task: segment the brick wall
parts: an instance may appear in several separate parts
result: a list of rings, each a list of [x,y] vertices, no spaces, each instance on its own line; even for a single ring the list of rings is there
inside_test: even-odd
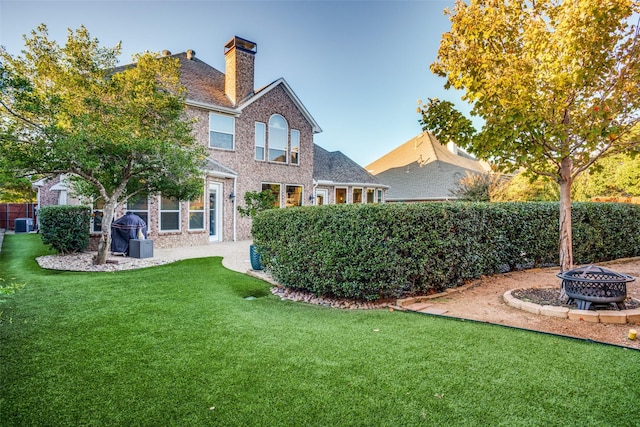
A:
[[[209,149],[209,157],[238,173],[236,185],[236,204],[244,205],[244,194],[248,191],[260,191],[262,182],[282,184],[281,197],[281,206],[285,204],[284,185],[301,185],[303,189],[303,204],[308,204],[308,198],[313,190],[313,135],[311,126],[289,97],[282,86],[278,86],[256,101],[243,109],[241,115],[236,119],[235,147],[234,151]],[[300,131],[300,165],[295,165],[255,160],[255,122],[261,122],[267,124],[267,140],[269,118],[274,114],[281,114],[287,121],[290,132],[292,128]],[[190,108],[190,115],[198,120],[193,129],[197,138],[208,148],[209,134],[209,112],[203,109]],[[237,215],[237,240],[250,239],[251,220]],[[224,219],[225,227],[224,240],[231,240],[233,220],[233,209],[228,209],[225,202]],[[233,191],[233,180],[228,180],[223,191],[226,196]]]

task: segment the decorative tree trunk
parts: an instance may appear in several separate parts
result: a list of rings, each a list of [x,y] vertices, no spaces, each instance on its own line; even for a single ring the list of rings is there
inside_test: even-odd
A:
[[[95,261],[95,265],[102,265],[106,263],[109,249],[110,251],[111,237],[111,225],[114,218],[117,205],[113,198],[105,203],[103,210],[102,231],[98,245],[98,252]]]
[[[572,228],[571,205],[571,189],[572,181],[571,172],[572,162],[570,158],[564,158],[561,164],[561,174],[562,178],[559,183],[560,189],[559,226],[559,246],[560,264],[561,272],[567,271],[573,269],[572,240]],[[563,285],[561,288],[560,301],[568,301]]]

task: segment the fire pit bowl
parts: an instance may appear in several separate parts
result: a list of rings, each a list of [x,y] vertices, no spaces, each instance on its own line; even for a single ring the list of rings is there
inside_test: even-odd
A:
[[[562,285],[568,297],[575,302],[580,310],[588,310],[592,303],[601,304],[606,304],[615,303],[618,309],[622,310],[625,309],[624,302],[627,296],[626,287],[626,283],[634,281],[634,277],[624,274],[615,272],[599,266],[589,265],[562,272],[557,275],[562,281]]]

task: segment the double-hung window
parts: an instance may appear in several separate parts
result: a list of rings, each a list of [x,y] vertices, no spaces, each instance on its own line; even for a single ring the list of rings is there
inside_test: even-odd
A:
[[[285,185],[286,193],[286,207],[302,206],[302,201],[303,187],[296,185]]]
[[[288,125],[285,119],[281,115],[275,114],[269,119],[268,140],[268,160],[274,162],[287,163],[288,141]]]
[[[255,125],[255,159],[261,161],[265,161],[266,147],[266,123],[256,122]]]
[[[160,231],[180,231],[180,202],[177,200],[164,197],[160,197]]]
[[[375,192],[374,189],[367,189],[367,197],[366,202],[369,203],[374,203]]]
[[[91,232],[98,233],[102,231],[102,222],[104,211],[104,202],[101,198],[94,201],[93,206],[91,225]]]
[[[353,188],[352,193],[352,203],[356,204],[363,203],[363,197],[362,199],[363,193],[363,189],[361,188]]]
[[[189,230],[204,230],[205,225],[204,220],[205,215],[204,196],[202,195],[197,199],[189,202]]]
[[[300,137],[300,131],[293,129],[291,131],[291,141],[290,160],[290,164],[295,165],[299,165]]]
[[[262,191],[268,190],[275,196],[275,200],[273,205],[275,209],[280,207],[280,195],[281,185],[276,183],[262,183],[261,190]]]
[[[213,148],[229,150],[234,150],[235,123],[235,119],[231,116],[214,113],[210,113],[209,116],[210,121],[209,142],[209,147]]]
[[[133,213],[142,218],[147,226],[147,230],[149,230],[149,206],[147,197],[140,197],[132,198],[127,201],[127,210]]]

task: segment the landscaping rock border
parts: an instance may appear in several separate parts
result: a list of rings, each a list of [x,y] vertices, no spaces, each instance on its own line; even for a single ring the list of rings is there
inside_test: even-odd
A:
[[[512,292],[519,289],[512,289],[507,291],[503,295],[503,299],[506,304],[514,308],[519,309],[534,314],[568,319],[585,321],[595,323],[611,323],[615,324],[640,323],[640,309],[616,310],[587,310],[571,309],[566,307],[546,305],[541,305],[530,302],[523,301],[513,296]]]

